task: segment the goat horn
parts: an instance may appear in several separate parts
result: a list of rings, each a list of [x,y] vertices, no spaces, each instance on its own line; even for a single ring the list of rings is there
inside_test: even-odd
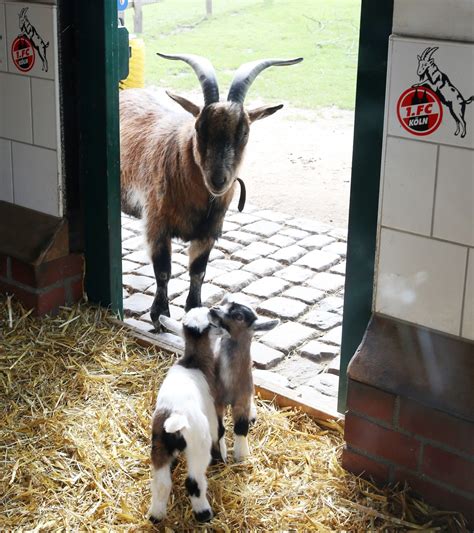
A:
[[[426,59],[426,57],[428,54],[432,49],[431,47],[427,47],[421,54],[421,59],[424,60]]]
[[[431,59],[432,56],[436,50],[438,50],[439,47],[434,47],[430,49],[429,53],[425,56],[425,60],[427,60]]]
[[[273,59],[259,60],[246,63],[240,66],[236,72],[230,87],[227,100],[233,102],[243,104],[247,92],[253,82],[260,72],[271,66],[279,66],[292,65],[301,62],[304,58],[298,58],[286,60],[282,59]]]
[[[205,106],[219,101],[219,90],[215,70],[210,61],[203,57],[191,54],[167,55],[168,54],[156,53],[161,57],[172,60],[181,60],[189,64],[195,72],[201,85],[203,92]]]

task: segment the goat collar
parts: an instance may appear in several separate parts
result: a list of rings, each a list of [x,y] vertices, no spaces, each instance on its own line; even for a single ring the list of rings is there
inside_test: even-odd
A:
[[[244,183],[242,179],[238,177],[236,177],[236,181],[238,181],[240,185],[240,196],[238,204],[238,208],[239,212],[242,212],[244,208],[246,200],[246,188]]]

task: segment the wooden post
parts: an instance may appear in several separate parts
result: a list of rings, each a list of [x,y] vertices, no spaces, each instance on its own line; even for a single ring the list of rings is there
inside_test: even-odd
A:
[[[206,17],[208,17],[212,16],[212,0],[206,0]]]
[[[134,0],[134,33],[142,33],[143,29],[143,20],[142,5],[142,1],[140,0]]]

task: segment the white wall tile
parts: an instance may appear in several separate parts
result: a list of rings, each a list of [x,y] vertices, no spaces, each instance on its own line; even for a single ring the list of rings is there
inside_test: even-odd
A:
[[[32,62],[30,69],[24,71],[15,64],[11,53],[8,53],[8,67],[9,71],[19,74],[51,79],[55,79],[56,63],[55,37],[56,23],[56,7],[52,6],[16,2],[6,4],[7,50],[11,52],[12,46],[15,40],[24,30],[28,31],[31,26],[37,31],[32,33],[31,39],[33,46],[29,48],[29,52]],[[24,8],[28,8],[21,20],[19,16]]]
[[[383,188],[382,221],[383,225],[430,236],[431,230],[432,210],[436,169],[437,149],[436,145],[389,137],[386,143]]]
[[[33,144],[55,149],[57,148],[56,121],[56,106],[55,83],[54,81],[32,78],[31,83],[33,118]]]
[[[468,267],[466,288],[464,308],[462,331],[462,336],[469,339],[474,340],[474,249],[471,247],[469,254],[469,262]]]
[[[7,73],[0,73],[0,136],[18,141],[32,143],[32,125],[31,102],[30,80],[28,78]]]
[[[465,247],[382,228],[380,237],[375,308],[380,313],[455,335],[459,335],[460,331],[462,303],[467,255],[467,251]]]
[[[436,194],[433,236],[451,241],[474,246],[474,150],[463,149],[441,146],[439,157],[438,178]]]
[[[60,216],[58,180],[57,154],[56,151],[18,143],[13,143],[13,164],[15,199],[15,203],[26,207],[57,216]]]
[[[0,71],[7,71],[7,38],[6,32],[5,9],[5,5],[0,2]]]
[[[11,152],[11,142],[0,138],[0,200],[12,203],[14,202],[13,193],[12,169]]]

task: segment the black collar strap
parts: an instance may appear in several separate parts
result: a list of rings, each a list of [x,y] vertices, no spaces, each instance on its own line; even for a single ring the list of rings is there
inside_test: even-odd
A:
[[[239,182],[240,186],[240,196],[238,204],[238,208],[239,212],[242,212],[244,208],[246,200],[246,188],[244,183],[242,179],[238,177],[235,179]]]

